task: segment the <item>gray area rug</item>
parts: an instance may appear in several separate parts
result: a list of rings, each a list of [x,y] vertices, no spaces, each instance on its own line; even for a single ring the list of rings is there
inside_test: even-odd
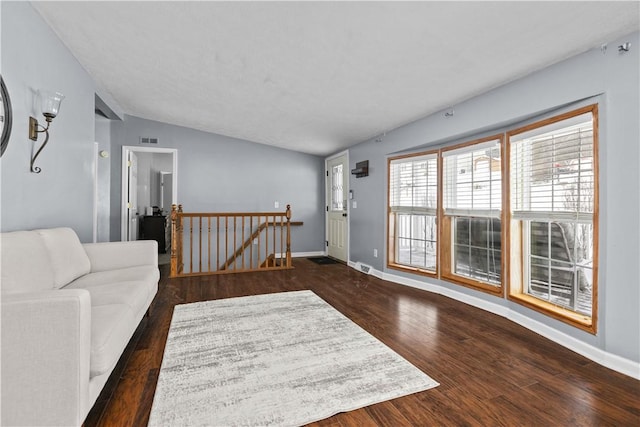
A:
[[[435,387],[439,384],[337,311],[311,291],[298,291],[218,300],[175,306],[150,418],[149,426],[207,425],[212,426],[289,426],[302,425],[337,414]]]

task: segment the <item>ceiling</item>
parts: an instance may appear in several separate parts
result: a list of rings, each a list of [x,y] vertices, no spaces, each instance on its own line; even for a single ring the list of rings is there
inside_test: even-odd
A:
[[[453,105],[539,69],[639,29],[640,2],[213,2],[34,2],[34,6],[99,85],[108,92],[127,114],[317,155],[327,155]]]

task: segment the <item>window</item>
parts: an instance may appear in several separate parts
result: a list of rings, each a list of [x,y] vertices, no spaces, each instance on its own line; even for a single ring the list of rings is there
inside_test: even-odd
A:
[[[594,274],[597,263],[597,173],[597,106],[594,105],[513,131],[508,134],[508,149],[510,153],[510,220],[511,276],[509,296],[534,308],[545,310],[558,317],[588,329],[596,328],[593,319],[595,312],[596,278]]]
[[[501,296],[508,284],[506,296],[513,301],[590,332],[596,333],[598,248],[598,127],[597,106],[595,104],[500,134],[432,151],[390,158],[388,165],[388,266],[431,276]]]
[[[437,270],[437,213],[438,185],[437,152],[389,159],[389,184],[388,231],[389,238],[388,251],[388,266],[398,268],[403,268],[428,273],[435,274]]]
[[[466,143],[442,150],[443,191],[442,262],[442,276],[457,282],[493,292],[501,292],[502,274],[502,230],[501,223],[502,201],[502,168],[501,153],[502,135]]]
[[[331,185],[331,211],[343,211],[345,207],[345,203],[343,187],[343,165],[339,164],[332,167],[331,172],[332,176]]]

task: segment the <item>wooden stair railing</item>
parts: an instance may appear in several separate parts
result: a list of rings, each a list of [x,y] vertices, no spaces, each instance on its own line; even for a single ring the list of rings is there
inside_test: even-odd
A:
[[[292,268],[291,257],[291,239],[290,226],[295,225],[302,225],[302,222],[292,222],[290,205],[285,212],[251,213],[184,213],[181,205],[173,205],[171,215],[172,242],[171,247],[171,277],[189,276],[254,271],[287,269]],[[183,263],[188,259],[188,264]]]
[[[275,254],[270,254],[263,262],[261,265],[263,268],[268,266],[270,262],[276,263],[275,258]]]
[[[260,234],[264,230],[270,225],[276,225],[275,222],[270,223],[267,221],[260,224],[254,232],[244,242],[240,248],[222,265],[220,269],[224,270],[233,265],[236,259],[242,255],[245,251]]]

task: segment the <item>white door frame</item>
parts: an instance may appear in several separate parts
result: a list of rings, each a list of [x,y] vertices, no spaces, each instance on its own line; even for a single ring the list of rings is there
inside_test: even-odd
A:
[[[170,148],[144,147],[134,146],[122,146],[121,179],[121,241],[127,241],[127,225],[126,220],[127,214],[126,210],[127,200],[127,184],[128,180],[127,173],[127,160],[129,152],[144,153],[157,153],[172,154],[173,166],[172,204],[177,204],[178,198],[178,150]]]
[[[329,161],[342,156],[346,156],[346,167],[349,168],[349,150],[344,150],[344,151],[337,153],[325,158],[325,183],[324,187],[325,199],[325,246],[324,251],[325,255],[328,255],[328,248],[326,243],[329,239],[329,212],[326,210],[330,202],[327,189],[328,183],[328,165]],[[350,259],[350,232],[351,206],[351,200],[349,196],[350,185],[349,187],[350,170],[346,170],[347,178],[344,189],[347,200],[347,222],[346,220],[347,233],[346,250],[347,258],[346,262],[349,263]]]

